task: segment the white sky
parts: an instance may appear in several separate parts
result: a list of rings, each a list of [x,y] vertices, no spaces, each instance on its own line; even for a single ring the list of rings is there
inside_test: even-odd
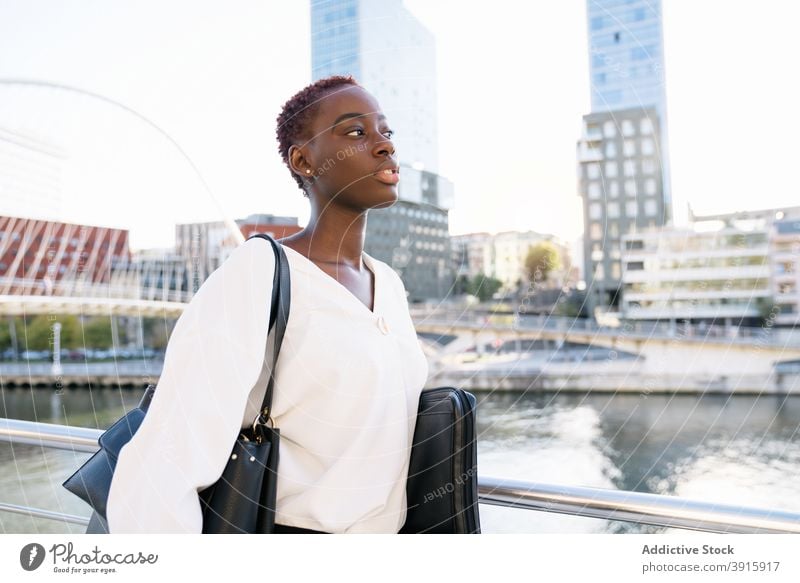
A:
[[[169,141],[131,114],[95,99],[55,89],[0,84],[0,126],[36,133],[68,150],[62,202],[42,202],[41,216],[130,228],[133,246],[171,245],[174,222],[262,212],[307,217],[307,205],[280,161],[274,138],[274,120],[284,100],[310,81],[309,9],[307,0],[249,2],[0,0],[0,79],[31,79],[78,87],[122,103],[159,125],[187,154],[210,187],[208,194],[191,168]],[[589,111],[588,63],[584,0],[511,1],[406,0],[406,4],[438,38],[440,172],[455,182],[456,207],[451,214],[451,233],[533,229],[573,240],[582,233],[581,205],[577,192],[575,149],[583,115]],[[680,207],[690,200],[697,213],[800,204],[797,171],[800,90],[794,61],[800,53],[800,35],[794,33],[800,10],[791,0],[664,0],[664,25],[673,197]]]

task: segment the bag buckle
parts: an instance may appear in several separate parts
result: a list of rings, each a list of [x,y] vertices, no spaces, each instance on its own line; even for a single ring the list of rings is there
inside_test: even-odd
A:
[[[257,442],[260,443],[261,441],[261,434],[257,430],[257,426],[261,425],[264,426],[269,426],[274,429],[275,425],[270,413],[269,409],[266,408],[258,414],[254,420],[252,427],[252,432],[255,437]]]

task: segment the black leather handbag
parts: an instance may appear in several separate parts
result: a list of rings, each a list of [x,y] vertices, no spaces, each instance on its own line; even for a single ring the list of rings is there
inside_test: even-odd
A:
[[[271,424],[270,414],[274,389],[274,377],[275,365],[287,324],[290,306],[290,280],[288,263],[282,247],[270,235],[258,234],[252,236],[266,239],[272,244],[276,259],[276,268],[274,273],[269,328],[275,327],[274,346],[270,356],[271,372],[260,413],[251,426],[243,430],[235,443],[222,475],[215,484],[199,492],[203,515],[203,533],[270,533],[274,531],[277,485],[280,430]],[[122,447],[129,442],[141,424],[155,391],[155,386],[149,385],[138,406],[123,417],[102,434],[99,440],[100,449],[62,485],[89,504],[95,510],[87,532],[107,532],[106,517],[106,505],[114,470]]]
[[[423,533],[480,534],[480,527],[478,500],[477,453],[475,429],[476,425],[476,399],[472,394],[462,389],[450,387],[440,387],[422,391],[420,398],[411,454],[407,485],[407,517],[400,534]]]

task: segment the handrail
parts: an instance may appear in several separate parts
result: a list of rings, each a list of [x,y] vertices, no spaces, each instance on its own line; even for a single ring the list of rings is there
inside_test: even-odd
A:
[[[0,418],[0,441],[22,444],[35,445],[57,449],[63,449],[76,452],[94,453],[99,449],[98,440],[103,430],[46,423],[26,421],[15,419]]]
[[[723,533],[800,533],[800,513],[710,503],[671,496],[596,488],[556,485],[483,477],[479,477],[479,501],[485,504],[668,527]],[[103,430],[0,418],[0,441],[34,445],[77,452],[94,453],[98,448],[97,441]],[[63,520],[79,524],[88,524],[88,520],[48,511],[0,503],[0,511],[9,511]]]
[[[479,478],[479,500],[486,504],[528,509],[580,516],[718,533],[800,533],[800,513],[710,503],[671,496],[607,489],[534,483],[492,478]]]
[[[84,526],[88,526],[89,522],[89,518],[62,513],[41,509],[5,503],[0,502],[0,511],[9,512],[37,518],[42,518],[60,521]]]

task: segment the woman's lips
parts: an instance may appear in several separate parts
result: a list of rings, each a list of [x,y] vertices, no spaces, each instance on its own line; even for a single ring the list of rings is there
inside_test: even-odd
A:
[[[399,181],[399,173],[391,170],[385,170],[375,174],[375,177],[380,181],[384,183],[392,185],[396,185]]]

